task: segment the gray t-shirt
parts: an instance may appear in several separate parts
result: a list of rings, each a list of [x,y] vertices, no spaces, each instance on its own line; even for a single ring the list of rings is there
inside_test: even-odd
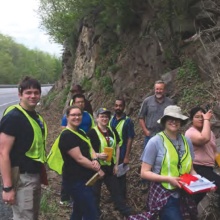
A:
[[[161,165],[165,154],[165,149],[163,146],[163,142],[162,138],[158,135],[156,135],[150,139],[145,148],[142,154],[141,158],[142,162],[152,165],[152,172],[159,174],[161,169]],[[173,144],[177,146],[178,145],[180,146],[179,151],[180,158],[182,157],[185,152],[185,150],[184,143],[180,134],[179,133],[177,140],[174,140],[170,139]],[[190,152],[193,159],[194,159],[193,145],[190,139],[186,137],[186,139],[188,143],[190,148]]]
[[[140,109],[138,117],[141,118],[143,118],[145,121],[146,128],[150,131],[151,135],[149,136],[153,136],[157,133],[163,130],[161,125],[157,123],[157,120],[161,118],[163,116],[164,110],[167,106],[172,105],[174,104],[172,99],[165,97],[162,103],[157,102],[155,95],[153,95],[148,97],[144,100]]]

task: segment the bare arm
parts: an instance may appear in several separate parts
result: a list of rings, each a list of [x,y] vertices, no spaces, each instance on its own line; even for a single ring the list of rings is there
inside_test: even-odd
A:
[[[146,127],[145,122],[143,118],[139,118],[139,123],[142,129],[142,131],[143,131],[145,136],[150,136],[150,132],[149,131]]]
[[[151,171],[152,167],[151,165],[143,162],[141,168],[141,178],[151,180],[149,181],[160,182],[167,182],[174,186],[181,188],[181,186],[179,182],[180,178],[179,177],[175,177],[163,176],[159,174],[154,173]]]
[[[99,163],[96,161],[91,161],[87,158],[83,156],[81,152],[79,147],[75,147],[68,151],[68,154],[78,163],[82,166],[95,171],[99,171],[100,167]]]
[[[212,116],[212,115],[211,111],[209,111],[205,114],[203,114],[204,121],[203,122],[203,127],[201,131],[198,131],[198,130],[194,132],[194,133],[190,135],[190,138],[193,144],[198,145],[203,145],[210,141],[211,137],[211,127],[210,120]]]
[[[4,187],[10,187],[13,185],[11,175],[11,169],[10,152],[13,146],[15,139],[15,137],[8,135],[4,133],[0,133],[0,171],[2,176],[3,186]],[[3,201],[7,202],[10,204],[14,204],[15,200],[15,194],[14,190],[10,190],[12,191],[6,193],[6,192],[3,191],[2,194]]]
[[[4,188],[5,187],[7,187],[12,186],[11,173],[11,164],[9,155],[13,145],[15,138],[16,137],[10,136],[4,133],[0,133],[0,168],[3,181]]]

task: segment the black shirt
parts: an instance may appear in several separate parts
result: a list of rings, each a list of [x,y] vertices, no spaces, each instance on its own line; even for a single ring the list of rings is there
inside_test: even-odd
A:
[[[60,137],[59,146],[64,162],[63,169],[63,178],[66,180],[73,180],[71,181],[80,180],[84,180],[86,181],[94,175],[94,171],[84,167],[75,161],[68,153],[68,151],[76,147],[79,147],[80,151],[81,151],[82,155],[90,160],[92,160],[91,156],[90,155],[90,149],[88,144],[78,136],[72,132],[68,130],[64,130],[66,131],[63,131]],[[86,137],[85,133],[79,130],[78,132],[82,135]]]
[[[20,170],[20,172],[39,173],[40,173],[41,169],[41,163],[33,160],[25,155],[25,154],[30,148],[32,144],[34,136],[34,132],[32,127],[29,121],[25,115],[19,110],[16,108],[6,114],[2,119],[0,125],[0,132],[2,132],[8,135],[15,137],[15,139],[14,144],[10,153],[11,166],[13,167],[15,166],[19,166]],[[26,111],[32,118],[38,122],[38,123],[40,127],[39,121],[38,114],[34,111],[35,112]]]

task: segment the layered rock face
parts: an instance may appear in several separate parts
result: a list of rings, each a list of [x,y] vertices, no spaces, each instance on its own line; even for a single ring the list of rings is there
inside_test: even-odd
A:
[[[200,77],[205,81],[212,84],[216,89],[219,85],[220,61],[220,3],[216,0],[197,0],[179,1],[172,6],[175,10],[175,15],[168,17],[170,8],[163,9],[163,4],[158,0],[153,0],[140,6],[137,25],[132,27],[124,32],[112,30],[111,28],[101,29],[94,24],[94,22],[85,19],[80,29],[79,35],[78,44],[75,54],[71,54],[70,50],[68,46],[64,48],[63,59],[63,69],[62,78],[56,85],[57,88],[63,89],[66,85],[71,83],[80,84],[90,84],[86,94],[91,99],[94,110],[101,106],[112,107],[114,96],[121,96],[125,98],[127,104],[126,111],[131,114],[134,112],[136,114],[144,97],[153,93],[153,85],[154,81],[162,78],[169,83],[168,90],[168,94],[174,98],[176,94],[174,80],[178,71],[178,67],[182,65],[183,59],[188,58],[193,60],[198,65]],[[111,92],[105,94],[103,81],[108,76],[112,88]],[[167,20],[167,25],[163,25],[164,20]],[[67,99],[67,104],[70,97],[70,93]],[[174,3],[172,0],[166,2]],[[219,100],[216,96],[214,100]]]

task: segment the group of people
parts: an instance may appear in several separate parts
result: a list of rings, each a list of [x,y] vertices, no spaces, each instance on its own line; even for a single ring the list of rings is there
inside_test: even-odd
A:
[[[197,219],[197,205],[204,197],[206,193],[199,193],[192,196],[186,193],[182,188],[180,184],[181,180],[180,176],[184,174],[200,175],[215,183],[217,187],[216,193],[220,196],[220,176],[214,172],[215,160],[217,153],[217,148],[214,135],[211,130],[211,119],[213,115],[212,110],[205,111],[202,107],[194,107],[190,112],[191,125],[184,135],[180,134],[181,127],[187,124],[188,117],[183,114],[181,108],[173,104],[172,100],[165,96],[165,83],[162,81],[156,81],[154,86],[155,94],[145,99],[141,107],[139,114],[139,121],[145,135],[144,150],[141,156],[142,163],[141,170],[141,177],[150,181],[149,192],[147,202],[146,212],[136,215],[130,216],[128,220],[136,220],[153,219],[170,220],[175,219],[179,220],[190,219],[192,220]],[[219,204],[220,206],[220,197]]]
[[[93,114],[86,112],[86,100],[82,92],[76,91],[62,119],[62,131],[54,143],[48,156],[46,156],[46,151],[45,146],[47,134],[47,129],[46,124],[41,115],[36,112],[36,107],[40,99],[41,93],[41,85],[37,80],[30,77],[25,77],[20,83],[18,87],[18,93],[20,100],[19,104],[11,106],[6,109],[1,120],[0,129],[0,168],[3,188],[2,197],[5,204],[11,205],[13,212],[13,219],[18,220],[23,220],[38,219],[41,193],[41,184],[47,184],[46,172],[44,164],[46,163],[52,168],[62,175],[62,191],[72,198],[74,202],[74,208],[70,219],[98,219],[101,214],[99,207],[101,192],[101,186],[104,182],[109,191],[116,209],[124,216],[128,217],[131,213],[131,208],[126,205],[126,174],[119,177],[116,176],[119,164],[129,164],[129,156],[134,136],[134,125],[130,118],[124,113],[125,103],[123,99],[117,99],[115,102],[115,115],[111,118],[111,112],[105,108],[99,108],[96,115],[96,126],[94,123]],[[98,172],[99,179],[94,186],[87,186],[86,182]],[[107,147],[112,149],[112,158],[107,160],[108,155],[102,151]],[[78,86],[78,90],[82,87]]]
[[[2,197],[4,202],[11,205],[13,212],[13,219],[18,220],[25,220],[38,219],[41,193],[41,183],[47,184],[45,165],[46,161],[50,168],[55,170],[62,175],[61,201],[71,198],[74,203],[71,220],[91,220],[99,219],[101,213],[100,206],[101,188],[102,182],[106,185],[116,209],[125,217],[131,220],[136,219],[151,219],[172,220],[197,219],[197,205],[205,195],[204,193],[192,196],[181,190],[180,175],[187,173],[193,174],[199,174],[216,183],[218,188],[216,192],[220,195],[220,177],[213,171],[217,149],[214,135],[211,130],[211,125],[210,121],[213,114],[211,110],[206,111],[200,107],[193,108],[190,112],[191,127],[186,131],[185,136],[179,130],[187,123],[188,117],[182,113],[181,108],[175,105],[171,99],[165,96],[166,90],[164,81],[156,81],[154,87],[155,94],[144,100],[139,113],[139,122],[145,136],[144,149],[141,158],[142,163],[140,177],[149,181],[149,192],[147,200],[146,212],[132,216],[132,210],[126,203],[126,174],[117,178],[118,166],[128,164],[133,140],[135,135],[133,121],[124,113],[125,101],[120,98],[115,100],[114,108],[115,114],[111,116],[111,111],[105,108],[99,108],[95,115],[96,119],[94,120],[90,103],[86,100],[81,87],[77,84],[72,88],[73,96],[62,119],[62,131],[55,141],[47,158],[45,146],[47,134],[47,126],[41,115],[35,109],[41,97],[41,87],[38,81],[30,77],[25,77],[18,86],[19,104],[11,106],[6,109],[0,123],[0,166],[3,188]],[[99,179],[92,186],[86,184],[96,173]],[[109,155],[105,151],[106,147],[111,149],[112,157],[108,159]]]

